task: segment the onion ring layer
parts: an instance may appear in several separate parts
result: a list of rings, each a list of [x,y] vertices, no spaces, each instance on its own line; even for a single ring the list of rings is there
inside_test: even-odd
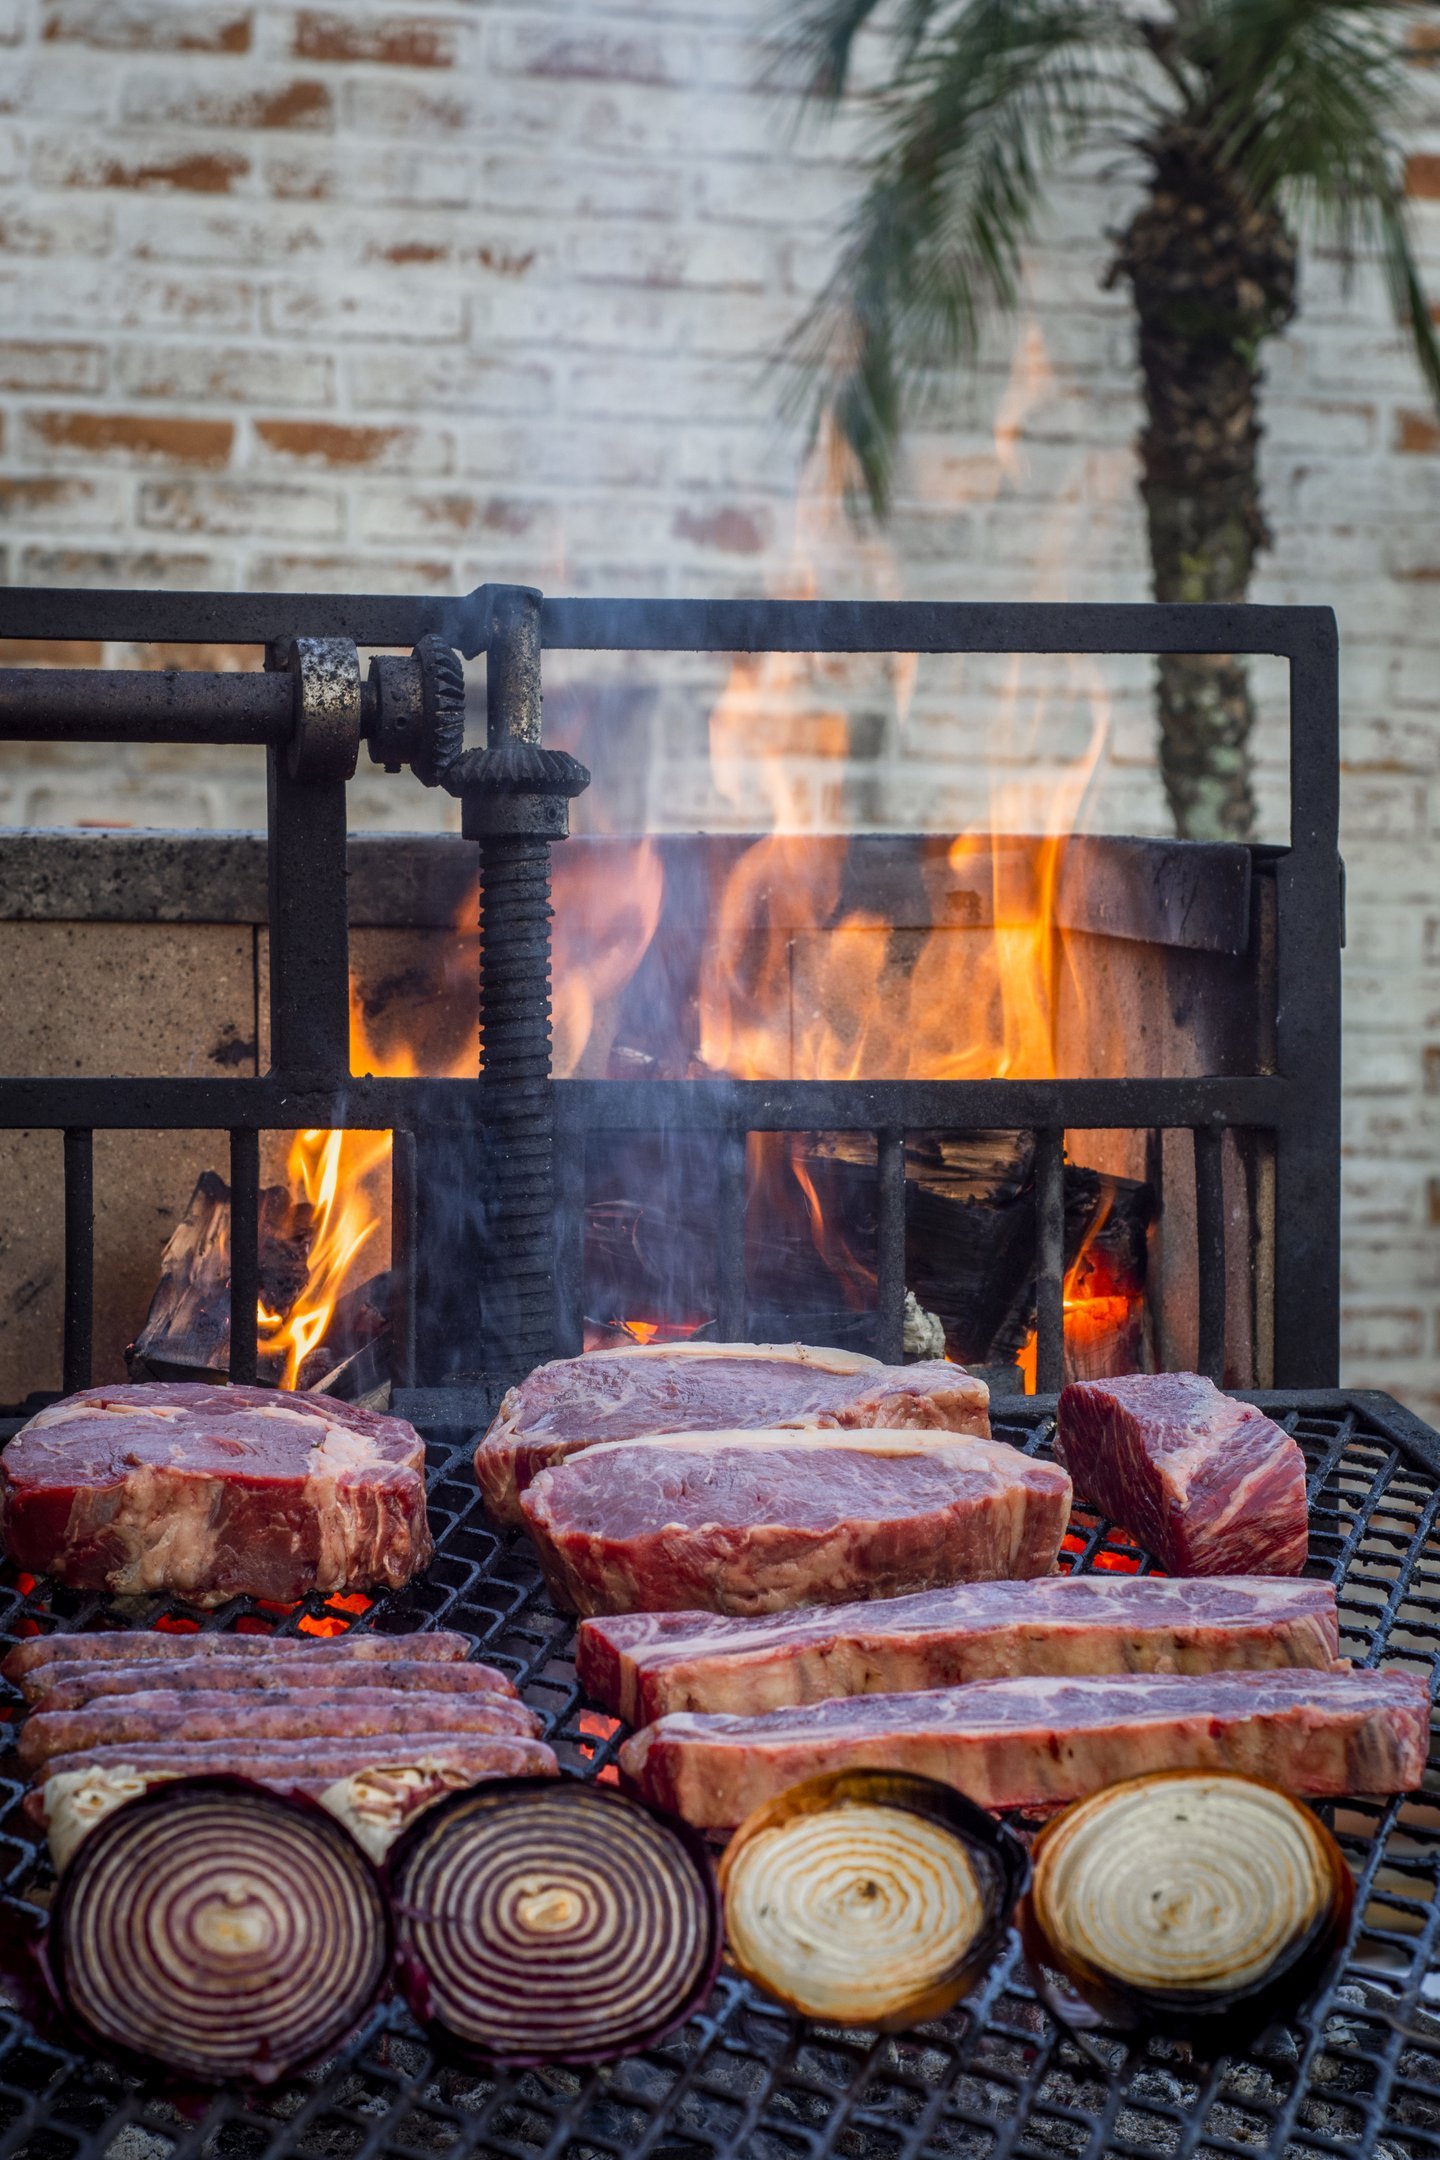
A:
[[[58,1994],[72,2015],[96,2041],[205,2080],[253,2079],[267,2083],[333,2050],[376,2000],[390,1961],[391,1931],[382,1885],[357,1844],[322,1811],[234,1779],[197,1777],[159,1785],[104,1818],[81,1845],[64,1876],[54,1909],[51,1962]]]
[[[1064,1977],[1091,2006],[1121,2025],[1174,2013],[1186,2019],[1229,2016],[1253,2001],[1263,2015],[1273,2014],[1275,1990],[1299,1967],[1299,1987],[1320,1979],[1325,1954],[1343,1933],[1354,1901],[1351,1875],[1331,1835],[1311,1810],[1276,1788],[1236,1774],[1173,1772],[1124,1782],[1076,1803],[1040,1834],[1024,1924],[1032,1960]]]
[[[605,2062],[647,2046],[684,2020],[708,1991],[719,1960],[719,1905],[705,1855],[689,1832],[617,1794],[589,1784],[525,1779],[486,1784],[436,1804],[401,1837],[389,1863],[405,1993],[416,2016],[480,2059],[498,2065]]]
[[[721,1866],[729,1949],[740,1971],[804,2014],[831,2023],[895,2028],[939,2015],[968,1990],[998,1945],[1026,1872],[1024,1853],[1011,1834],[947,1786],[882,1771],[857,1771],[811,1779],[758,1810],[735,1834]]]

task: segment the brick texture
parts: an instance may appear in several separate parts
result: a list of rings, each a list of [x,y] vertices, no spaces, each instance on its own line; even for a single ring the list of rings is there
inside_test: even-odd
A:
[[[47,583],[451,590],[500,576],[589,593],[1139,598],[1148,590],[1133,448],[1139,414],[1130,313],[1103,273],[1132,197],[1100,159],[1067,175],[1027,261],[1022,321],[912,437],[891,526],[881,535],[846,520],[829,463],[778,422],[769,359],[827,272],[836,215],[853,183],[853,124],[793,136],[764,79],[774,0],[378,0],[324,7],[259,0],[8,0],[0,10],[0,578]],[[1309,253],[1299,323],[1267,353],[1265,479],[1274,539],[1255,597],[1335,603],[1341,617],[1349,919],[1346,1040],[1345,1371],[1440,1418],[1440,731],[1440,433],[1376,275]],[[556,657],[548,673],[547,724],[595,768],[581,821],[604,825],[1042,826],[1076,808],[1097,828],[1163,830],[1145,665],[763,662],[728,681],[724,662]],[[263,774],[247,754],[0,750],[0,821],[234,825],[263,819]],[[1440,7],[1416,8],[1416,109],[1406,156],[1422,267],[1440,297]],[[1285,704],[1281,670],[1256,665],[1265,837],[1285,835]],[[351,792],[356,823],[402,827],[452,821],[454,805],[363,765]],[[167,658],[108,648],[116,665]]]

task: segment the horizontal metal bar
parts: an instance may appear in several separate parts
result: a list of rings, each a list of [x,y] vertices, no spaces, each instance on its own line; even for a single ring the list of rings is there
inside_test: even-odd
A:
[[[878,1131],[889,1126],[903,1130],[1023,1130],[1050,1124],[1092,1129],[1210,1125],[1276,1127],[1286,1123],[1291,1100],[1290,1083],[1277,1075],[1219,1078],[914,1081],[740,1081],[729,1079],[666,1081],[571,1080],[555,1083],[558,1132],[610,1130]]]
[[[924,1081],[740,1081],[724,1078],[666,1081],[569,1080],[553,1082],[558,1136],[592,1131],[726,1131],[1025,1130],[1055,1123],[1070,1128],[1285,1127],[1305,1102],[1282,1075],[1196,1078]],[[334,1087],[290,1081],[274,1073],[256,1078],[0,1078],[0,1130],[88,1125],[100,1129],[203,1129],[244,1126],[273,1131],[323,1126],[375,1131],[425,1124],[470,1127],[485,1117],[484,1079],[355,1078]]]
[[[286,742],[294,728],[294,685],[289,675],[242,672],[22,668],[0,670],[0,741],[116,742],[121,741],[261,745]]]
[[[81,638],[122,643],[217,643],[261,646],[296,636],[346,638],[363,647],[410,646],[434,632],[471,658],[484,648],[489,609],[489,588],[464,597],[102,590],[0,586],[0,639],[48,640]]]
[[[555,598],[542,603],[542,642],[550,650],[1131,653],[1184,651],[1289,655],[1309,646],[1319,626],[1334,624],[1327,608],[1207,604],[824,602],[760,599],[731,601]],[[126,642],[215,642],[262,645],[287,636],[349,637],[362,646],[409,645],[433,631],[471,657],[484,648],[494,587],[485,586],[466,596],[366,596],[0,588],[0,637],[33,639],[86,638]]]
[[[549,650],[583,650],[1076,653],[1228,653],[1290,655],[1306,644],[1318,625],[1334,623],[1330,609],[1219,604],[1032,602],[1011,603],[547,598],[542,607],[542,641]]]

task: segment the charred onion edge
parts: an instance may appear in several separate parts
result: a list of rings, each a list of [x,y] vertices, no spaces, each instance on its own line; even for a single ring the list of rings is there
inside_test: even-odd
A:
[[[578,2067],[615,2061],[653,2045],[681,2026],[706,2000],[719,1967],[722,1944],[720,1900],[709,1855],[701,1838],[685,1822],[585,1777],[490,1779],[436,1801],[401,1832],[387,1857],[384,1870],[397,1932],[397,1982],[415,2019],[453,2055],[488,2068],[515,2069],[555,2064]],[[587,1812],[595,1805],[623,1822],[630,1837],[654,1840],[657,1857],[666,1838],[677,1863],[671,1878],[684,1896],[691,1897],[700,1947],[694,1971],[675,1998],[614,2039],[600,2044],[557,2047],[553,2044],[488,2046],[456,2031],[444,2018],[436,1998],[441,1978],[416,1947],[412,1923],[420,1916],[409,1899],[407,1877],[426,1847],[443,1839],[456,1817],[472,1812],[482,1821],[511,1812],[520,1831],[529,1828],[525,1818],[546,1803],[586,1808],[587,1822],[574,1847],[574,1858],[593,1871],[600,1818]],[[554,2000],[563,2000],[575,1977],[574,1951],[558,1954],[553,1977]],[[536,1841],[535,1865],[544,1864],[546,1850]]]
[[[1040,1831],[1034,1844],[1032,1882],[1019,1910],[1020,1935],[1040,1996],[1053,2015],[1079,2033],[1104,2025],[1121,2030],[1152,2029],[1192,2038],[1207,2045],[1226,2045],[1258,2031],[1318,1992],[1349,1935],[1355,1900],[1354,1877],[1330,1829],[1305,1803],[1270,1782],[1232,1772],[1183,1770],[1156,1772],[1117,1783],[1066,1808]],[[1042,1904],[1046,1855],[1060,1846],[1067,1825],[1112,1796],[1182,1780],[1214,1782],[1262,1791],[1304,1816],[1330,1881],[1330,1895],[1313,1920],[1251,1983],[1235,1989],[1144,1989],[1091,1965],[1061,1937]]]
[[[357,1842],[331,1815],[303,1793],[279,1793],[272,1787],[230,1774],[214,1773],[169,1780],[134,1797],[101,1820],[81,1843],[60,1880],[41,1953],[46,1977],[59,2012],[90,2048],[129,2066],[149,2071],[157,2065],[172,2077],[199,2086],[270,2085],[331,2056],[359,2030],[387,1990],[393,1968],[393,1926],[382,1878]],[[336,2013],[301,2053],[270,2055],[264,2046],[244,2066],[209,2070],[143,2046],[126,2044],[92,2023],[77,2002],[71,1972],[74,1910],[116,1843],[131,1836],[142,1816],[174,1812],[178,1819],[191,1806],[211,1798],[242,1799],[286,1822],[300,1822],[351,1867],[368,1911],[353,1907],[355,1945],[374,1944],[365,1972],[357,1974],[346,1998],[339,2002],[333,1960],[326,1966],[323,1998],[335,2003]],[[302,2000],[311,2002],[321,1991],[318,1983]]]
[[[760,1834],[803,1814],[817,1814],[849,1804],[877,1806],[922,1819],[951,1837],[963,1848],[980,1887],[986,1916],[948,1972],[901,2000],[883,2018],[864,2020],[866,2030],[900,2030],[941,2016],[970,1991],[1009,1937],[1015,1906],[1029,1881],[1029,1861],[1023,1844],[1010,1828],[947,1784],[911,1773],[863,1768],[828,1773],[799,1783],[754,1810],[732,1837],[720,1864],[719,1881],[728,1921],[737,1863],[750,1843]],[[732,1937],[728,1955],[746,1978],[800,2014],[812,2014],[759,1966],[739,1959]],[[831,2010],[819,2022],[846,2023]]]

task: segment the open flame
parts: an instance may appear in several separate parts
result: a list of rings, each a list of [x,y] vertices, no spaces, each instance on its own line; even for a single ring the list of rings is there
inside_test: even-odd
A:
[[[1078,1043],[1090,1073],[1122,1069],[1119,1021],[1089,986],[1062,904],[1076,865],[1066,855],[1108,754],[1111,712],[1093,663],[1071,660],[1072,678],[1091,714],[1084,754],[1062,771],[1037,761],[1046,701],[1023,697],[1018,660],[997,694],[987,762],[988,813],[924,856],[930,928],[908,929],[846,890],[846,832],[863,821],[846,794],[854,745],[848,662],[833,655],[737,655],[708,717],[713,784],[735,829],[765,834],[737,853],[711,903],[694,1013],[669,1018],[695,1069],[753,1079],[1052,1078],[1076,1067]],[[665,924],[665,861],[651,837],[595,853],[557,848],[554,858],[554,1070],[559,1077],[611,1071],[620,1002]],[[263,1342],[285,1352],[284,1386],[293,1387],[332,1323],[338,1298],[383,1265],[390,1135],[311,1132],[296,1135],[287,1166],[291,1192],[315,1211],[307,1288],[288,1316],[260,1313]],[[826,1209],[800,1140],[777,1134],[751,1139],[750,1176],[755,1220],[789,1219],[826,1262],[847,1305],[864,1306],[874,1280]],[[995,422],[992,492],[1018,481],[1026,415],[1050,394],[1055,379],[1038,329],[1023,334]],[[1066,1346],[1127,1332],[1137,1302],[1106,1274],[1093,1230],[1065,1279]],[[840,479],[827,452],[797,506],[797,546],[824,548],[826,523],[839,513]],[[352,991],[352,1069],[400,1075],[420,1070],[410,1045],[378,1045]],[[887,662],[890,728],[904,742],[922,662],[902,654]],[[682,1338],[707,1322],[645,1310],[606,1327],[636,1343]],[[456,927],[455,995],[474,997],[474,895]],[[1057,518],[1046,533],[1060,578],[1073,536]],[[802,595],[816,582],[802,567],[790,583]],[[1028,1385],[1034,1386],[1034,1341],[1025,1352]],[[449,1069],[473,1072],[473,1051]]]

